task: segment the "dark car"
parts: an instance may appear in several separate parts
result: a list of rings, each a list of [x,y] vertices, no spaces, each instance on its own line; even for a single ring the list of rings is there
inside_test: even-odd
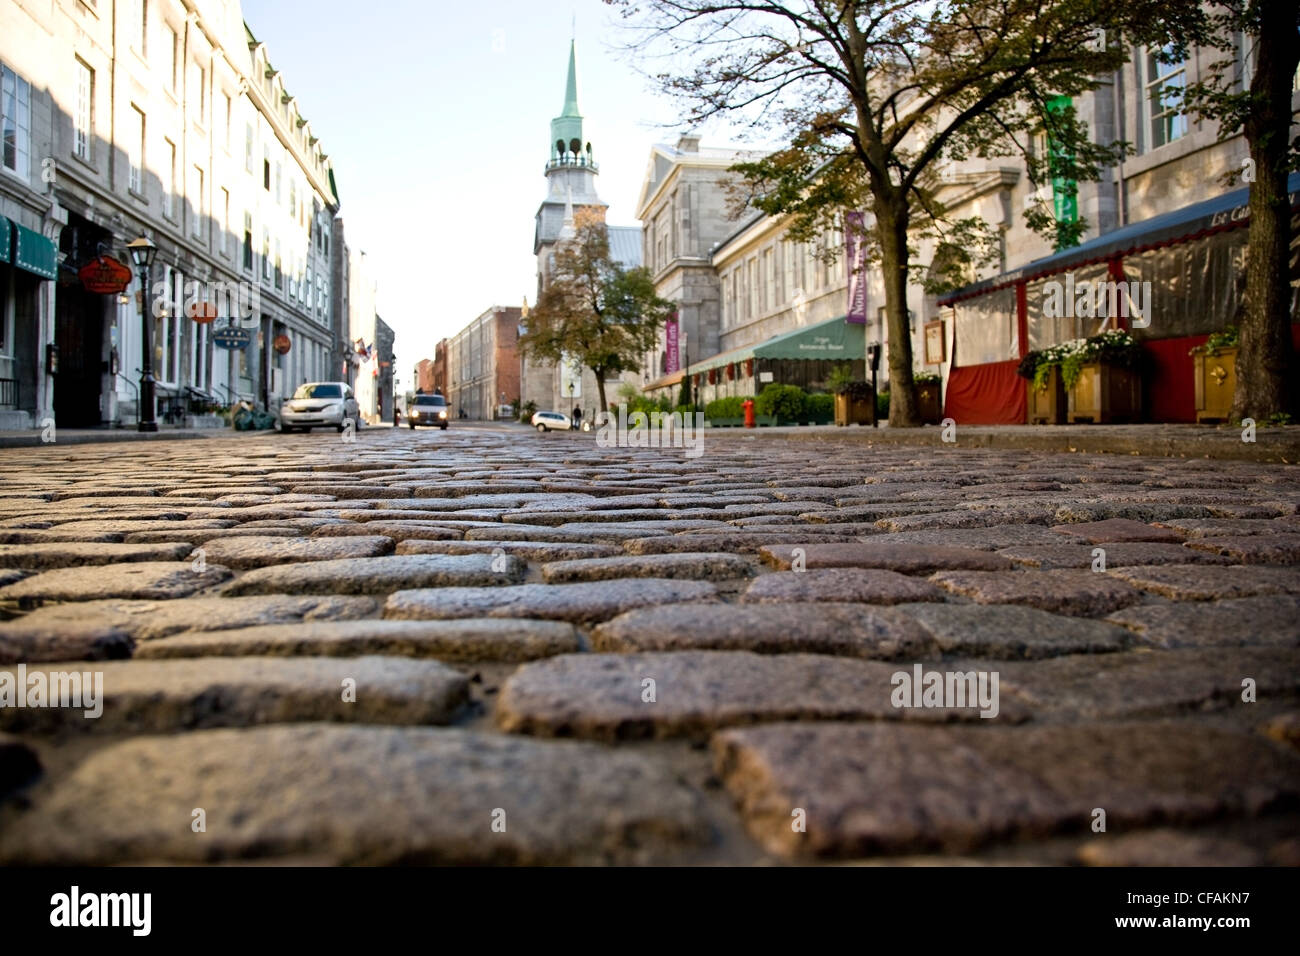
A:
[[[449,419],[449,409],[445,397],[441,395],[434,395],[423,394],[414,396],[408,404],[407,413],[408,426],[413,429],[418,425],[437,426],[444,430],[448,427]]]

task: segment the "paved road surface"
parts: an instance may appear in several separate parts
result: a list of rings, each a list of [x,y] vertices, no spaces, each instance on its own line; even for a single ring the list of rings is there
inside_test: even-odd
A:
[[[710,439],[697,459],[676,450],[599,448],[592,436],[456,427],[448,432],[366,429],[350,444],[331,433],[0,450],[0,775],[0,862],[90,863],[269,859],[328,863],[801,862],[845,859],[1073,863],[1300,863],[1300,487],[1294,467],[1279,464],[921,447],[866,447],[858,440]],[[74,673],[91,693],[70,704]]]

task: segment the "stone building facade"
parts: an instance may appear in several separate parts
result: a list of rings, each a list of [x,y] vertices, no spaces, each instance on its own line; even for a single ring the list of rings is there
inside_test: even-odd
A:
[[[0,4],[0,70],[6,92],[4,124],[13,134],[0,179],[0,229],[16,236],[3,280],[3,341],[0,351],[0,417],[10,426],[135,424],[143,321],[150,322],[160,424],[201,424],[203,408],[240,399],[273,407],[301,381],[324,376],[331,358],[330,224],[339,203],[327,154],[233,0],[135,0],[112,4],[59,0],[39,6],[8,0]],[[144,296],[137,278],[119,295],[88,292],[77,270],[106,256],[130,263],[124,245],[144,234],[159,248]],[[249,347],[228,352],[215,348],[212,332],[230,322],[248,330]],[[194,321],[189,312],[213,305],[219,317],[211,325]]]

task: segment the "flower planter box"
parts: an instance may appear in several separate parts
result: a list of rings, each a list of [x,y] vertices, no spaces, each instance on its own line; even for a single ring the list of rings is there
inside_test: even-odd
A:
[[[871,425],[875,423],[875,402],[874,397],[852,400],[845,394],[835,394],[834,399],[834,418],[836,426],[846,426],[850,424]]]
[[[1197,422],[1227,422],[1230,418],[1235,388],[1235,363],[1238,351],[1237,347],[1225,347],[1212,352],[1200,352],[1193,355],[1196,417]]]
[[[1098,363],[1093,363],[1082,366],[1077,382],[1068,391],[1068,423],[1125,423],[1139,421],[1141,416],[1141,379],[1134,370]]]
[[[1032,380],[1027,382],[1027,394],[1028,420],[1030,424],[1062,424],[1066,423],[1067,405],[1067,397],[1058,366],[1052,366],[1049,370],[1047,384],[1041,388],[1035,388]]]
[[[929,424],[936,425],[940,424],[942,417],[941,388],[940,383],[936,382],[917,384],[916,391],[919,418],[922,424]]]

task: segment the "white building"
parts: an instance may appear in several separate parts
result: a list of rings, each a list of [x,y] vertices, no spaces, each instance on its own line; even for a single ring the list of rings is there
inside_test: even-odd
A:
[[[0,254],[4,309],[0,342],[0,424],[29,428],[51,419],[64,428],[135,423],[142,354],[142,323],[138,277],[120,296],[87,291],[78,270],[104,256],[130,263],[124,244],[144,234],[158,246],[147,298],[160,424],[201,423],[205,408],[241,398],[272,407],[302,381],[326,376],[333,339],[330,324],[330,234],[338,202],[328,158],[265,48],[245,26],[238,0],[130,0],[114,3],[56,0],[40,6],[2,0],[0,19],[3,124],[11,141],[0,177],[0,234],[17,224],[22,258]],[[213,333],[230,322],[248,330],[249,348],[227,352],[214,346]],[[196,323],[186,310],[197,302],[216,307],[218,318],[212,324]]]

